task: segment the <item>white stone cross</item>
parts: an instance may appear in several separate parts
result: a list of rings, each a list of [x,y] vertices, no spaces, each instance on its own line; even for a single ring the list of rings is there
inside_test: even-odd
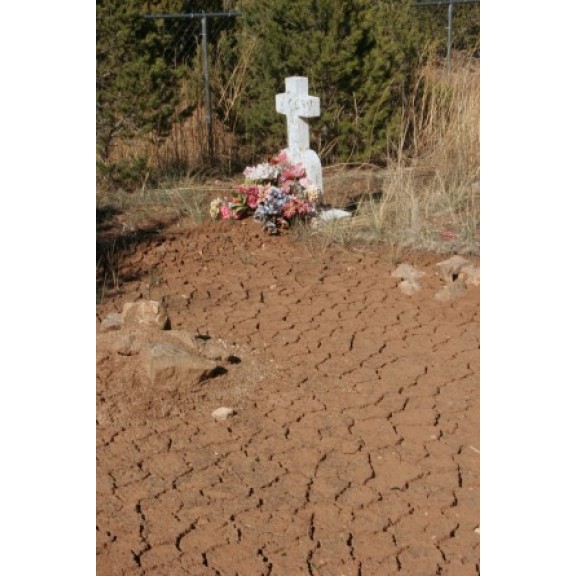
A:
[[[323,189],[321,164],[318,155],[309,148],[309,126],[306,118],[316,117],[320,115],[320,98],[308,95],[308,77],[290,77],[285,79],[287,92],[276,95],[276,111],[287,116],[288,138],[288,147],[285,151],[292,163],[303,163],[306,170],[306,175],[316,186],[321,194]]]
[[[288,133],[288,149],[292,151],[305,151],[309,149],[309,127],[308,123],[304,118],[316,117],[320,115],[320,102],[318,97],[308,95],[308,78],[304,77],[290,77],[286,79],[286,92],[281,94],[276,95],[276,108],[277,112],[287,115]]]

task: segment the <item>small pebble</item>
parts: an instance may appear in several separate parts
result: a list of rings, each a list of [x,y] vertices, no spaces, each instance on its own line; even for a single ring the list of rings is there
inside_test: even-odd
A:
[[[224,407],[220,407],[212,412],[211,415],[213,418],[219,421],[223,421],[227,419],[227,418],[235,413],[235,412],[232,408]]]

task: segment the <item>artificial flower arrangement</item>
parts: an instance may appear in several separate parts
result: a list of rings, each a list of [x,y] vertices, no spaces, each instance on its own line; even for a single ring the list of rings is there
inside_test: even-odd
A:
[[[265,231],[271,234],[278,234],[280,228],[287,228],[297,219],[304,219],[315,216],[317,212],[317,204],[320,199],[320,191],[306,176],[304,166],[299,163],[293,164],[289,162],[286,152],[283,151],[268,162],[248,167],[243,172],[246,179],[245,183],[238,186],[230,199],[215,198],[210,205],[210,214],[213,219],[242,219],[252,215],[255,220],[260,222]]]

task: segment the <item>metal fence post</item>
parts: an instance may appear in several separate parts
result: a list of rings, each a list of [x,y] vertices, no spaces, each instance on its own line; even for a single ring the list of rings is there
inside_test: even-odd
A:
[[[428,6],[433,6],[448,5],[448,17],[447,60],[447,71],[450,72],[451,62],[452,32],[453,8],[453,4],[466,4],[479,3],[481,0],[425,0],[423,1],[418,1],[413,3],[413,6],[419,7]]]
[[[453,6],[453,2],[448,3],[448,28],[447,51],[447,70],[450,74],[451,60],[452,33],[452,26]]]
[[[212,128],[212,118],[211,95],[208,65],[208,50],[207,46],[208,42],[207,35],[207,16],[204,14],[201,21],[202,25],[202,62],[204,82],[205,92],[206,116],[209,162],[212,166],[214,158],[213,131]]]
[[[154,19],[192,19],[197,18],[201,19],[201,38],[202,74],[204,85],[204,91],[206,110],[206,119],[209,163],[212,167],[214,163],[215,152],[213,130],[213,121],[209,69],[208,44],[208,18],[233,17],[240,16],[240,12],[203,12],[175,14],[150,14],[145,16],[145,18]]]

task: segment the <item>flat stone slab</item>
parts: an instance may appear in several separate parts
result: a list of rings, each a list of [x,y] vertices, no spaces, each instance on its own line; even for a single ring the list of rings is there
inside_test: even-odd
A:
[[[330,209],[319,212],[318,219],[324,222],[326,222],[338,219],[347,218],[351,217],[351,213],[344,210],[338,209]]]

